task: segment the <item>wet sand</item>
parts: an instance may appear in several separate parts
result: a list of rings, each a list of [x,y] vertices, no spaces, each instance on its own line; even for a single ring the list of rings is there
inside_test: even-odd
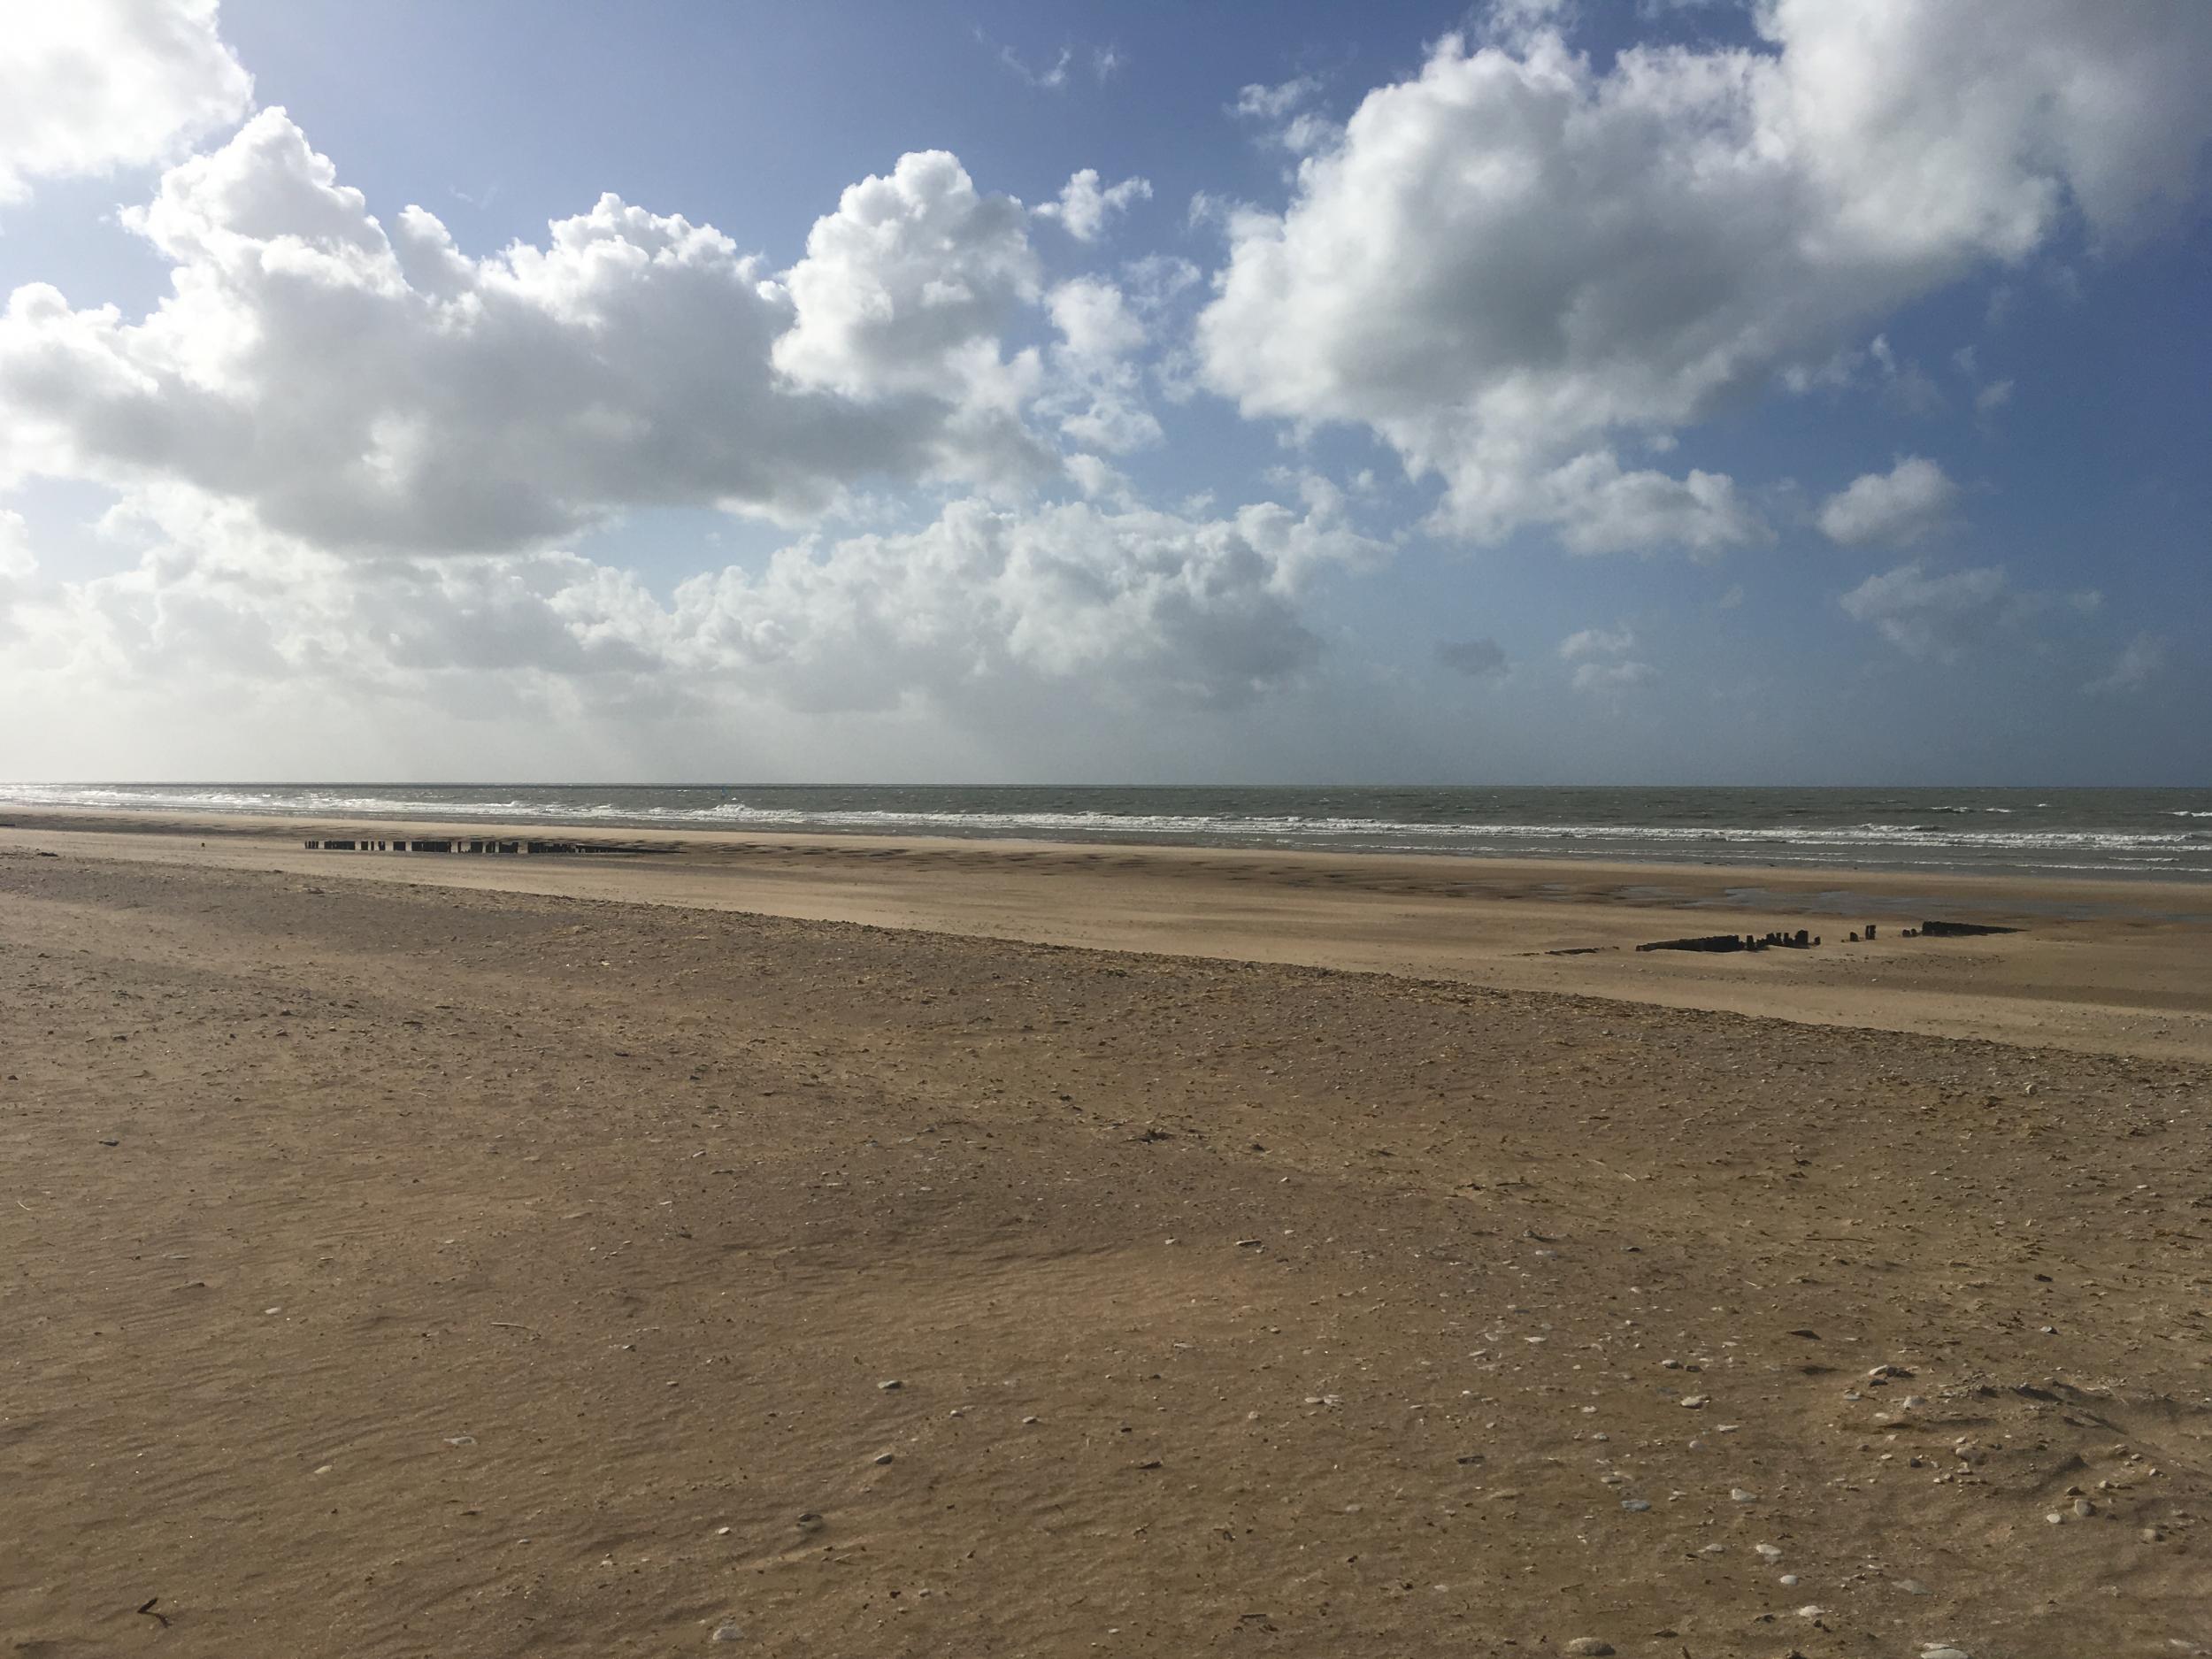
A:
[[[29,1654],[1556,1655],[1581,1638],[1632,1655],[1913,1655],[1945,1640],[1981,1659],[2200,1650],[2212,1496],[2212,1182],[2202,889],[1850,879],[1867,916],[1825,910],[1832,876],[755,836],[632,857],[518,860],[305,853],[300,827],[114,833],[22,818],[0,835],[0,1639]],[[1707,959],[1634,952],[1647,937],[1778,927],[1796,916],[1825,937],[1876,918],[1878,944]],[[1892,940],[1918,907],[2030,927],[1991,940]]]
[[[906,837],[557,831],[540,826],[135,816],[102,818],[19,810],[0,830],[0,848],[66,845],[108,858],[205,861],[221,867],[733,910],[1055,944],[1402,974],[1830,1024],[2212,1061],[2212,885],[1584,861],[1275,852]],[[543,858],[305,851],[307,838],[432,835],[524,837],[551,833],[626,852],[618,856]],[[1637,945],[1684,935],[1797,930],[1820,934],[1820,949],[1722,956],[1637,951]],[[1969,939],[1905,940],[1903,929],[1931,918],[2016,927],[2018,933]],[[1878,937],[1854,946],[1845,940],[1870,922]]]

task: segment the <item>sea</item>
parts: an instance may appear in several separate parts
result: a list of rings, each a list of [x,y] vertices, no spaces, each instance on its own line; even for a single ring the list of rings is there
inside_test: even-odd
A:
[[[0,810],[12,804],[121,813],[229,813],[324,819],[349,818],[575,826],[930,835],[1377,852],[2212,880],[2212,789],[1492,787],[755,786],[73,783],[0,785]]]

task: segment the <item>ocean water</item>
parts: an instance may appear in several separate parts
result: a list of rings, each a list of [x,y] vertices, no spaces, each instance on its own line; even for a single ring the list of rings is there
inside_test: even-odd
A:
[[[0,803],[88,810],[495,822],[554,826],[892,833],[1371,851],[2156,878],[2212,880],[2212,789],[1002,787],[311,785],[304,784],[0,784]]]

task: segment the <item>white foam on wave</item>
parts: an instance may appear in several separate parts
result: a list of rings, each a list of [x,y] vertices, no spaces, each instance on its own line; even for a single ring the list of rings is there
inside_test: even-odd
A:
[[[596,818],[621,821],[632,817],[611,803],[565,803],[492,798],[444,800],[344,793],[305,787],[276,789],[0,784],[0,802],[23,805],[118,810],[175,810],[290,817],[324,816],[473,818],[562,822]]]
[[[2051,868],[2130,868],[2212,861],[2212,839],[2203,831],[1969,827],[1960,816],[2008,809],[1884,803],[1907,811],[1947,814],[1951,823],[1871,821],[1847,826],[1679,825],[1495,822],[1426,822],[1344,816],[804,807],[756,804],[736,798],[706,805],[623,804],[591,789],[534,791],[535,801],[490,790],[441,795],[310,787],[0,784],[0,802],[81,810],[192,811],[301,818],[330,817],[708,828],[742,826],[775,829],[1271,844],[1377,851],[1576,851],[1632,856],[1743,849],[1771,861],[1840,864],[1878,858],[1888,863],[1959,866],[1973,863]],[[2212,810],[2177,810],[2173,818],[2212,818]]]

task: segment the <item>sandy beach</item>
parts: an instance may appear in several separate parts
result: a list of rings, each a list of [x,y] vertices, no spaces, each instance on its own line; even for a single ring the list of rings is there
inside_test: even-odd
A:
[[[836,837],[656,835],[640,850],[537,859],[308,852],[319,826],[231,819],[107,821],[17,811],[0,833],[0,1638],[23,1654],[1486,1655],[1914,1655],[1941,1643],[1983,1659],[2212,1651],[2212,891],[2202,887]],[[1633,949],[1664,937],[1807,926],[1821,949],[1710,957]],[[2020,928],[1980,939],[1903,939],[1934,917]]]
[[[306,851],[309,839],[433,836],[524,838],[549,833],[541,826],[146,814],[95,816],[18,806],[0,813],[0,849],[73,848],[100,857],[756,913],[1058,945],[1379,972],[1863,1027],[2212,1061],[2212,884],[1549,859],[1239,850],[1180,846],[680,830],[552,832],[611,856],[552,859]],[[1637,946],[1672,937],[1804,929],[1822,937],[1821,949],[1726,956],[1638,951]],[[1903,930],[1932,918],[2016,929],[1966,940],[1905,940]],[[1871,922],[1875,940],[1845,942]]]

